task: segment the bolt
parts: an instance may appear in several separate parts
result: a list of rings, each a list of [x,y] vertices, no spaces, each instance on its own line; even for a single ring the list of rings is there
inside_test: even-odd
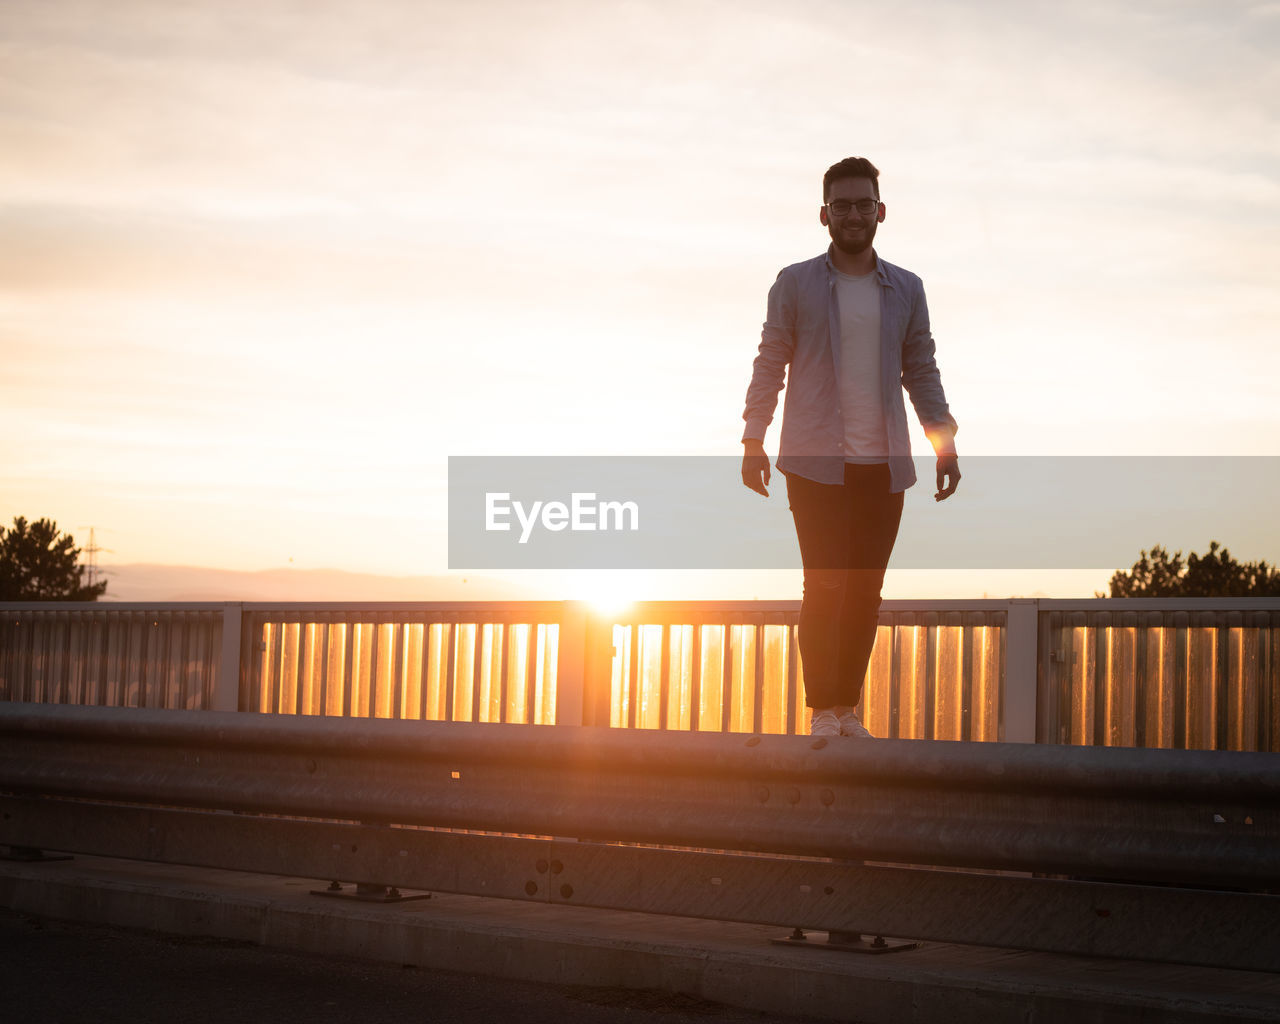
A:
[[[572,897],[574,891],[571,885],[565,884],[560,887],[560,894],[564,899],[568,899]]]
[[[563,864],[558,860],[552,860],[550,864],[550,869],[553,874],[560,874],[564,868]]]
[[[798,788],[794,787],[791,787],[788,792],[787,797],[788,802],[794,805],[799,803],[801,799],[801,794]]]
[[[811,749],[818,750],[824,748],[827,744],[827,739],[824,737],[819,737],[811,743]]]
[[[532,896],[536,894],[538,890],[538,884],[531,880],[525,883],[525,891],[527,895]]]
[[[832,791],[828,789],[823,789],[820,794],[821,803],[825,806],[831,806],[834,802],[834,795]]]
[[[751,747],[757,746],[761,741],[761,737],[753,735],[746,742],[746,746]]]
[[[755,794],[758,801],[762,803],[769,801],[770,793],[768,787],[762,785],[762,786],[757,787]]]
[[[536,869],[538,873],[543,874],[547,872],[549,865],[547,859],[538,859],[536,863]]]

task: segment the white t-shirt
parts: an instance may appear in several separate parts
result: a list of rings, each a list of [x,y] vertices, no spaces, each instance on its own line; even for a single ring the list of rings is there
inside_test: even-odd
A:
[[[888,444],[881,387],[880,308],[880,288],[876,271],[856,277],[837,272],[836,290],[839,313],[841,356],[840,396],[844,422],[845,462],[864,464],[882,463],[888,460]]]

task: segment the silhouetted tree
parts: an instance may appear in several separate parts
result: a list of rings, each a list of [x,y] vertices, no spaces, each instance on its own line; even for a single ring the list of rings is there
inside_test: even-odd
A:
[[[80,550],[69,533],[60,535],[56,523],[45,518],[29,524],[24,517],[18,516],[8,530],[0,525],[0,601],[96,601],[107,589],[107,580],[88,585],[82,582],[84,568],[79,565]]]
[[[1205,597],[1280,596],[1280,572],[1263,561],[1239,563],[1216,541],[1211,541],[1208,552],[1201,557],[1192,551],[1184,565],[1181,550],[1170,556],[1162,546],[1154,545],[1149,554],[1145,549],[1129,572],[1117,571],[1110,579],[1110,597]]]

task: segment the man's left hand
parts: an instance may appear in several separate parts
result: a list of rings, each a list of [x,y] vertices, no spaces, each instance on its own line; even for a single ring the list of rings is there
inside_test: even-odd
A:
[[[944,500],[955,492],[958,486],[961,476],[958,466],[958,458],[955,454],[938,456],[936,467],[936,485],[938,490],[935,494],[935,502]]]

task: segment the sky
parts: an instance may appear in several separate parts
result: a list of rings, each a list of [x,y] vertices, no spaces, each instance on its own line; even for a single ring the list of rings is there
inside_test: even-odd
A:
[[[875,161],[887,212],[876,250],[923,277],[962,462],[966,455],[1280,455],[1280,289],[1280,2],[876,3],[756,0],[479,2],[264,0],[4,0],[0,24],[0,518],[50,516],[84,543],[91,524],[109,562],[422,575],[447,573],[447,458],[452,455],[734,455],[740,453],[741,410],[770,286],[780,267],[821,253],[828,241],[817,219],[824,168],[850,154]],[[799,597],[799,573],[640,573],[524,577],[548,596]],[[885,596],[1090,595],[1109,573],[1090,568],[1029,576],[891,570]],[[1267,511],[1225,501],[1221,539],[1240,557],[1280,560]],[[1151,535],[1142,542],[1204,550],[1210,537]]]

